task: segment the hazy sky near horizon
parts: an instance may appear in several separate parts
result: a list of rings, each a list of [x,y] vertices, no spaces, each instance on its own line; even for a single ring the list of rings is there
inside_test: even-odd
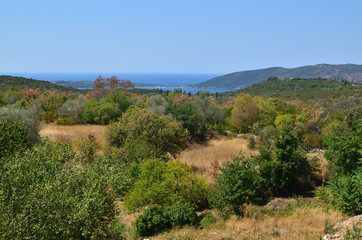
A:
[[[128,0],[105,0],[101,1],[83,0],[42,1],[36,0],[2,0],[0,4],[0,73],[9,72],[114,72],[137,73],[225,73],[276,66],[291,67],[321,63],[339,64],[348,63],[362,64],[362,0],[302,0],[256,0],[252,1],[236,0],[184,0],[180,1],[164,0]]]

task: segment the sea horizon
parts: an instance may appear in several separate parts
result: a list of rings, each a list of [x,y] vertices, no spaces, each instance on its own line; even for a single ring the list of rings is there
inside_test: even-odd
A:
[[[23,77],[52,82],[61,81],[93,81],[99,76],[106,78],[113,76],[116,76],[120,79],[129,80],[134,83],[141,84],[149,84],[163,86],[180,86],[191,85],[206,81],[215,77],[223,75],[221,72],[220,74],[214,73],[118,73],[96,72],[92,73],[86,72],[82,73],[78,72],[77,73],[65,72],[56,73],[36,72],[5,72],[0,75],[9,75],[19,77]]]

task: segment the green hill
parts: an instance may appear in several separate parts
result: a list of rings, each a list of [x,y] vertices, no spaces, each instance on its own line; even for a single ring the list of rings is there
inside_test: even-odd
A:
[[[51,82],[44,81],[26,78],[21,77],[17,77],[5,75],[0,75],[0,91],[6,91],[11,87],[13,86],[21,89],[26,88],[31,88],[35,89],[38,88],[42,90],[58,90],[64,92],[73,91],[71,92],[79,93],[84,92],[84,91],[71,87],[63,86],[51,83]]]
[[[303,78],[289,78],[285,79],[272,79],[264,81],[234,92],[227,92],[218,94],[220,97],[225,96],[234,96],[243,93],[249,93],[247,94],[262,96],[270,98],[281,98],[291,100],[299,99],[305,101],[309,101],[311,100],[316,101],[319,99],[329,99],[338,98],[342,96],[355,96],[362,97],[362,84],[354,84],[347,81],[338,81],[333,79],[317,78],[311,78],[307,79]]]
[[[275,76],[279,78],[310,78],[321,77],[331,79],[346,80],[350,82],[355,82],[362,83],[362,65],[347,64],[339,65],[320,64],[316,65],[306,66],[295,68],[289,68],[275,67],[257,70],[244,71],[232,73],[214,78],[191,86],[201,88],[237,89],[241,89],[252,85],[253,84],[264,81],[271,76]]]

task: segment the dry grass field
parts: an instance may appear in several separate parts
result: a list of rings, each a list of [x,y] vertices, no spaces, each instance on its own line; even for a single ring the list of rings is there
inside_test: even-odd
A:
[[[225,221],[221,220],[218,216],[218,222],[209,228],[203,229],[193,227],[189,227],[178,229],[177,228],[150,238],[151,239],[216,239],[247,239],[254,240],[258,239],[303,240],[316,239],[324,235],[325,223],[328,219],[332,225],[347,218],[341,212],[315,204],[298,207],[288,213],[271,215],[263,214],[257,217],[238,218],[234,216]],[[179,157],[182,163],[192,166],[198,176],[205,177],[209,183],[214,182],[215,168],[216,164],[221,167],[224,162],[231,160],[241,152],[247,156],[258,154],[258,150],[251,150],[247,148],[247,140],[240,138],[226,139],[212,140],[207,143],[202,145],[194,144],[180,154]],[[105,146],[105,141],[104,137],[106,126],[92,125],[62,126],[58,126],[54,124],[42,124],[40,134],[43,137],[48,137],[52,140],[72,143],[73,145],[83,138],[87,138],[88,134],[93,134],[103,147]],[[125,228],[126,239],[135,239],[134,221],[140,213],[130,213],[123,207],[123,203],[117,201],[117,205],[120,210],[120,221],[124,224]],[[317,157],[321,159],[321,165],[326,165],[326,161],[321,154],[311,153],[309,157]],[[260,209],[263,207],[254,207],[253,209]],[[217,215],[214,211],[212,214]]]
[[[169,232],[150,238],[151,239],[159,240],[164,239],[183,239],[214,240],[231,239],[260,240],[274,239],[283,240],[310,240],[317,239],[321,236],[324,237],[325,225],[327,220],[332,226],[341,221],[345,220],[347,218],[338,211],[319,206],[312,205],[295,208],[290,214],[277,214],[274,216],[264,215],[258,218],[238,218],[234,215],[228,220],[224,222],[220,221],[210,228],[202,229],[196,229],[191,227],[180,229],[175,229]]]
[[[217,164],[221,167],[224,162],[230,161],[242,151],[246,156],[258,154],[258,150],[251,150],[247,148],[247,140],[239,138],[233,138],[235,139],[230,139],[210,140],[207,144],[203,145],[194,145],[180,154],[179,158],[182,163],[192,166],[195,170],[197,175],[200,176],[205,177],[208,182],[213,182],[212,177],[214,169],[213,165]]]
[[[70,143],[74,146],[75,143],[83,138],[86,139],[89,134],[93,134],[103,147],[105,146],[105,141],[104,137],[106,126],[96,125],[83,125],[65,126],[61,126],[54,124],[42,124],[40,130],[40,136],[45,137],[49,137],[50,140]]]

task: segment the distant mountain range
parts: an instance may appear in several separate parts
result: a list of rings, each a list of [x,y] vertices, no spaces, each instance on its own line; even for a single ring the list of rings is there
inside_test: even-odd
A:
[[[348,64],[335,65],[325,64],[316,64],[318,65],[305,66],[294,68],[287,68],[277,67],[255,70],[241,71],[220,76],[197,84],[191,85],[191,87],[202,88],[231,89],[241,89],[263,81],[271,76],[275,76],[279,78],[308,78],[321,77],[331,79],[344,80],[361,83],[362,81],[362,65]]]

